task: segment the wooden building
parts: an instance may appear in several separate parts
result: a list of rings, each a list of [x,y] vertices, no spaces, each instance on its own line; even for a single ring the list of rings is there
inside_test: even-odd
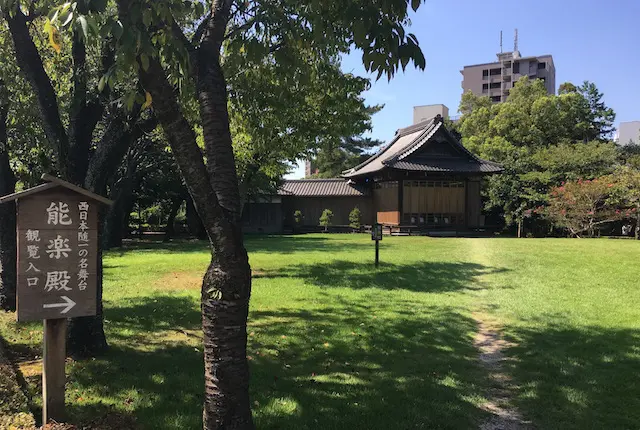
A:
[[[361,210],[363,224],[372,224],[376,222],[389,226],[404,226],[426,230],[440,228],[462,230],[483,227],[482,205],[480,187],[483,176],[501,172],[502,168],[496,163],[478,158],[466,149],[445,127],[441,117],[437,117],[397,131],[394,139],[376,154],[361,164],[343,173],[342,178],[330,179],[314,179],[285,181],[276,198],[271,199],[269,211],[280,215],[263,217],[263,226],[258,225],[252,217],[245,216],[247,231],[277,232],[290,229],[294,225],[293,213],[299,209],[303,215],[303,226],[318,226],[321,213],[325,209],[329,209],[334,213],[333,226],[345,226],[349,224],[348,215],[355,206]],[[266,208],[258,209],[263,203],[247,205],[250,213],[263,212]]]

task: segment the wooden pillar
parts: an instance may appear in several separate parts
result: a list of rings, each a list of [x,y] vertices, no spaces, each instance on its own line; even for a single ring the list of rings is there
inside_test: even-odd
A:
[[[399,223],[397,224],[401,225],[403,221],[403,209],[404,193],[403,180],[399,178],[398,183],[398,205],[399,219]]]
[[[470,216],[469,207],[469,179],[467,176],[464,180],[465,197],[464,198],[464,212],[463,210],[464,218],[464,225],[465,229],[468,229],[470,224],[469,221]]]
[[[65,384],[66,380],[65,371],[66,345],[65,346],[66,336],[67,320],[64,318],[60,319],[50,319],[44,320],[43,363],[42,385],[43,405],[42,411],[43,425],[47,423],[51,420],[58,422],[63,422],[65,418]]]

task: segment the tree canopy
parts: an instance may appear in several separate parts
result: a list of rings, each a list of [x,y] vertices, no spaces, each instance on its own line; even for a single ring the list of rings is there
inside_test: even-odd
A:
[[[502,213],[508,225],[520,220],[534,208],[547,203],[549,190],[566,180],[591,179],[613,172],[619,154],[615,144],[605,139],[611,134],[611,122],[615,115],[602,101],[602,95],[592,83],[585,82],[580,88],[568,83],[561,85],[560,95],[549,95],[541,80],[530,81],[525,76],[517,83],[504,103],[492,104],[488,97],[480,97],[470,93],[463,94],[459,110],[463,113],[458,125],[464,143],[472,152],[503,164],[505,170],[504,174],[490,178],[486,190],[488,208]]]

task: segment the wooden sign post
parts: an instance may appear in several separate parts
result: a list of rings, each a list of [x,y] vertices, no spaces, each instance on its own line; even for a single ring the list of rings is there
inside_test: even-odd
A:
[[[375,268],[379,267],[379,244],[382,239],[382,225],[380,224],[375,224],[372,228],[372,238],[375,242]]]
[[[42,178],[50,182],[24,191],[0,198],[0,203],[17,200],[17,321],[44,320],[43,361],[43,425],[52,420],[63,421],[65,413],[65,371],[67,318],[95,315],[97,307],[98,229],[98,204],[111,204],[110,200],[46,174]]]

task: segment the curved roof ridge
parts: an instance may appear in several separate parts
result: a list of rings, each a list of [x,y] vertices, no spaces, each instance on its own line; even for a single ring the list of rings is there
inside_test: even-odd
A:
[[[435,121],[435,117],[433,119],[425,121],[403,129],[398,130],[391,142],[383,147],[382,149],[362,163],[350,169],[344,171],[341,173],[346,174],[353,173],[361,169],[382,156],[388,150],[402,138],[427,128]],[[403,149],[412,144],[415,140],[420,138],[422,134],[403,146]],[[381,162],[384,163],[386,159]],[[390,159],[393,155],[389,157]]]

